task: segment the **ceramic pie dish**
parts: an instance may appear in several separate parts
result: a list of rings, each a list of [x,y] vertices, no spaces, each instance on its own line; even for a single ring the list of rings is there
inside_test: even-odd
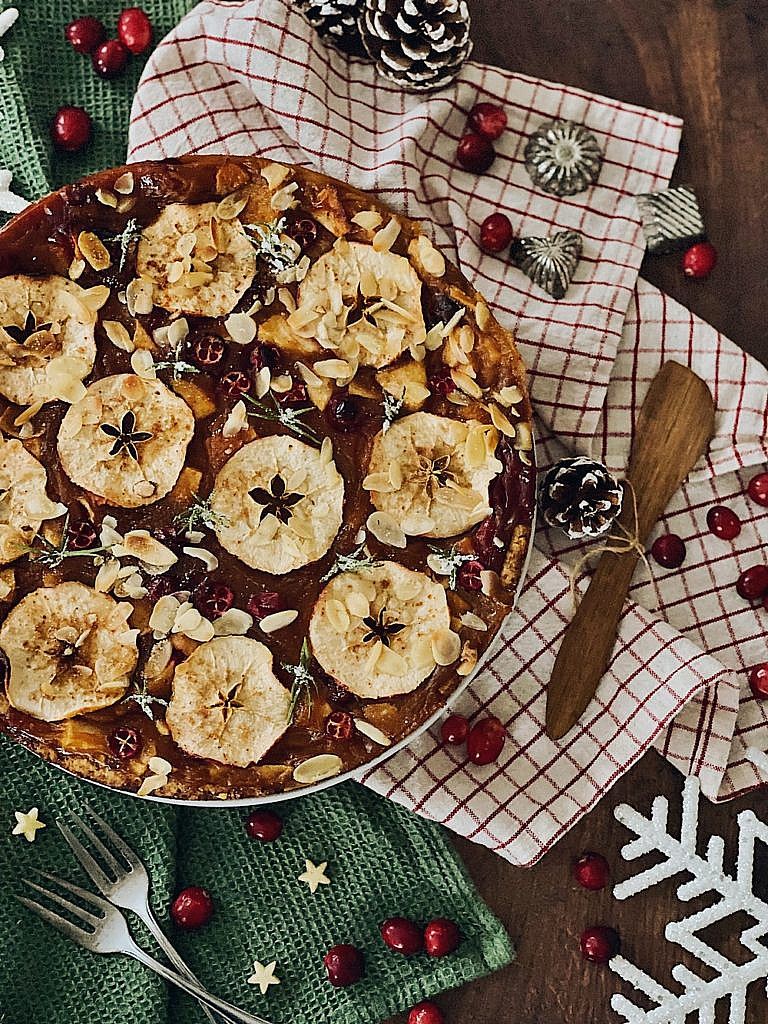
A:
[[[56,765],[99,784],[169,800],[248,802],[279,798],[338,781],[385,757],[426,727],[468,679],[514,602],[530,544],[535,488],[531,413],[524,368],[511,335],[497,323],[484,300],[434,246],[423,229],[367,194],[311,171],[250,158],[198,157],[114,168],[62,189],[24,211],[0,232],[0,729]]]

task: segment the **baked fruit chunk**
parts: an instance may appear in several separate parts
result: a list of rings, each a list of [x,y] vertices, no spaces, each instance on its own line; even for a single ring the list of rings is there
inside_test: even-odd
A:
[[[190,800],[252,798],[295,789],[358,769],[412,735],[467,679],[513,606],[529,547],[535,490],[531,414],[525,372],[511,335],[497,323],[486,303],[432,243],[428,231],[366,194],[308,170],[254,158],[194,157],[116,168],[66,187],[27,209],[0,231],[0,729],[50,761],[115,788]]]

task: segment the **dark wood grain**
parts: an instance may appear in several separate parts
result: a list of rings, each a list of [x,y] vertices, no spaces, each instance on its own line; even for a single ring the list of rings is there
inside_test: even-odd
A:
[[[744,348],[768,364],[768,115],[768,0],[470,0],[476,59],[680,115],[685,121],[682,152],[673,180],[694,186],[704,210],[709,235],[719,251],[719,263],[709,281],[685,280],[676,256],[646,258],[642,275],[716,326]],[[577,938],[584,925],[609,922],[620,929],[626,954],[659,980],[666,981],[679,952],[663,940],[664,925],[678,909],[673,880],[625,904],[615,901],[608,891],[592,895],[579,889],[569,876],[572,859],[585,848],[604,852],[620,879],[628,873],[618,851],[629,836],[613,819],[613,806],[624,800],[649,808],[653,795],[663,791],[675,805],[682,777],[652,751],[533,869],[514,869],[494,854],[466,841],[456,843],[485,898],[506,924],[518,947],[517,963],[505,971],[441,998],[450,1024],[616,1024],[618,1017],[610,1008],[611,993],[632,991],[605,969],[580,961]],[[702,827],[722,834],[733,853],[738,812],[751,805],[762,816],[768,814],[766,791],[724,805],[704,807]],[[765,992],[755,985],[749,1003],[748,1024],[766,1021]],[[723,927],[716,938],[724,952],[737,953],[734,931]],[[762,879],[768,878],[768,864],[762,863]]]

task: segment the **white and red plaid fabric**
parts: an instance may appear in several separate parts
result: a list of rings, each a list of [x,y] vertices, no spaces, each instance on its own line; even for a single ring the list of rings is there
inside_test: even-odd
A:
[[[669,357],[690,365],[711,384],[718,408],[717,433],[710,452],[672,503],[661,525],[683,536],[689,554],[681,571],[638,571],[609,672],[579,725],[559,744],[543,735],[545,689],[560,638],[571,614],[567,563],[581,551],[540,530],[532,560],[529,583],[457,709],[468,714],[490,710],[506,723],[510,735],[499,765],[477,768],[429,734],[361,779],[372,788],[500,853],[515,864],[531,864],[577,821],[649,747],[655,746],[683,771],[698,774],[710,799],[725,799],[768,780],[748,757],[748,747],[768,747],[768,712],[750,696],[745,668],[765,658],[766,611],[753,609],[736,595],[733,584],[740,570],[762,559],[768,535],[768,515],[743,496],[749,467],[766,461],[768,372],[725,338],[637,276],[645,248],[634,195],[667,186],[675,162],[682,125],[677,119],[551,83],[469,62],[451,87],[431,96],[408,95],[375,76],[371,65],[329,52],[284,0],[208,1],[197,6],[160,45],[146,68],[133,105],[130,159],[173,157],[184,152],[257,154],[313,167],[376,193],[409,216],[431,221],[437,241],[492,303],[501,321],[515,329],[529,369],[538,423],[539,461],[546,465],[567,452],[590,453],[622,471],[637,413],[652,376]],[[584,254],[566,298],[554,303],[506,260],[483,255],[477,247],[478,223],[499,207],[509,214],[519,235],[545,235],[556,229],[575,228],[584,236]],[[604,163],[598,183],[587,192],[561,201],[533,189],[521,159],[526,138],[540,123],[557,116],[585,123],[603,147]],[[510,118],[491,171],[479,178],[457,168],[454,157],[467,112],[477,100],[499,100]],[[706,532],[705,512],[718,501],[736,509],[745,524],[737,541],[727,544]]]

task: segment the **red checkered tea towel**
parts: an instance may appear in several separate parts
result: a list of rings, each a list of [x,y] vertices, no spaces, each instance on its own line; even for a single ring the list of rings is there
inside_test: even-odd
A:
[[[768,747],[768,712],[749,695],[744,669],[763,658],[766,612],[751,608],[737,596],[732,583],[741,569],[763,558],[768,516],[743,497],[749,467],[766,461],[768,372],[717,332],[636,276],[645,248],[634,195],[666,187],[675,164],[681,127],[677,119],[562,86],[469,62],[451,87],[430,96],[410,95],[377,78],[369,64],[326,50],[298,13],[282,0],[206,1],[194,9],[154,52],[133,102],[130,159],[171,157],[185,152],[255,154],[311,166],[378,194],[407,215],[432,222],[437,241],[516,332],[529,369],[538,424],[539,460],[545,465],[567,452],[591,453],[621,472],[639,407],[655,371],[670,357],[688,364],[711,384],[718,408],[717,433],[712,448],[673,501],[658,529],[672,529],[686,540],[688,557],[681,571],[638,570],[610,668],[581,722],[558,744],[544,736],[545,689],[560,638],[571,614],[568,563],[581,551],[540,530],[525,590],[457,709],[468,715],[490,710],[505,722],[510,736],[499,764],[477,769],[430,733],[361,779],[365,784],[524,865],[537,860],[652,745],[682,770],[698,774],[709,797],[723,800],[767,780],[749,758],[748,747]],[[478,223],[497,208],[507,211],[519,236],[572,228],[584,235],[583,257],[565,298],[556,303],[507,262],[478,251]],[[563,201],[534,189],[521,157],[530,131],[552,117],[586,123],[603,148],[604,163],[596,186]],[[469,110],[478,99],[502,102],[510,119],[491,170],[479,178],[457,168],[454,156]],[[706,530],[706,510],[719,501],[738,511],[745,525],[735,543],[718,540]]]

